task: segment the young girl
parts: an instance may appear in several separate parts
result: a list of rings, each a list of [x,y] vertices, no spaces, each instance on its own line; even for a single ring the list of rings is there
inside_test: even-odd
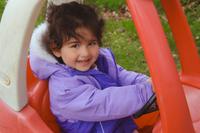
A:
[[[102,31],[104,23],[102,19],[98,17],[94,9],[87,5],[79,4],[75,2],[65,4],[59,5],[50,5],[47,14],[47,21],[36,29],[31,40],[30,55],[30,59],[31,67],[36,76],[41,79],[48,79],[49,81],[50,104],[51,110],[56,117],[57,121],[63,132],[72,133],[131,133],[135,131],[136,127],[130,116],[140,109],[148,100],[153,93],[151,84],[147,81],[149,77],[138,73],[127,71],[117,64],[110,49],[100,48],[102,35]]]

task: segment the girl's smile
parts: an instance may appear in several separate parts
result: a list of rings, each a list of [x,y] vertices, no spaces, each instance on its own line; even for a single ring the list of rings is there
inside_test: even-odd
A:
[[[88,60],[78,60],[77,62],[85,66],[86,65],[90,62],[90,59],[86,59]]]

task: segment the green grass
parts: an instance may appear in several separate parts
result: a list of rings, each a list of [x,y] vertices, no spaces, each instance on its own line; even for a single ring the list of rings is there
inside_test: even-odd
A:
[[[105,47],[110,47],[113,51],[116,57],[116,59],[118,63],[119,64],[125,68],[129,70],[132,70],[144,73],[148,73],[148,69],[145,62],[142,49],[139,42],[132,20],[128,19],[119,20],[117,21],[113,19],[111,19],[107,21],[103,41]]]
[[[200,1],[196,1],[192,0],[194,1],[190,0],[193,1],[187,5],[185,5],[185,12],[187,16],[188,22],[190,26],[195,40],[200,54]]]
[[[96,6],[101,9],[107,9],[115,11],[118,11],[119,8],[125,5],[125,0],[85,0],[86,5],[87,4],[92,4],[90,5]]]

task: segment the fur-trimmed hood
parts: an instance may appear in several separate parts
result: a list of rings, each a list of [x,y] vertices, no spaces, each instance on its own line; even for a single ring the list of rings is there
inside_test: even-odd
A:
[[[43,23],[37,27],[34,31],[32,35],[31,41],[30,44],[30,50],[31,54],[34,54],[34,56],[38,56],[37,57],[45,60],[52,63],[56,63],[57,61],[56,59],[45,50],[44,45],[42,42],[42,37],[45,32],[46,32],[48,24],[47,23]]]
[[[49,78],[50,75],[59,69],[58,67],[60,66],[56,65],[58,63],[56,59],[45,50],[44,45],[42,42],[42,37],[45,32],[47,29],[48,24],[47,23],[43,23],[37,27],[34,31],[32,35],[32,37],[30,43],[30,62],[31,68],[32,70],[39,79],[45,79]]]

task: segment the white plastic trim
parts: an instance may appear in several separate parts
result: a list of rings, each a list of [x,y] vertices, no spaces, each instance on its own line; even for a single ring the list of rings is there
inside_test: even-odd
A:
[[[74,1],[81,3],[83,3],[84,0],[48,0],[48,3],[52,3],[56,5],[60,5],[64,3],[68,3]]]
[[[16,111],[20,111],[28,102],[27,98],[26,79],[26,66],[28,49],[31,36],[35,23],[36,19],[43,4],[45,0],[9,0],[4,11],[1,21],[0,26],[0,100],[2,100],[6,103],[13,109]]]

